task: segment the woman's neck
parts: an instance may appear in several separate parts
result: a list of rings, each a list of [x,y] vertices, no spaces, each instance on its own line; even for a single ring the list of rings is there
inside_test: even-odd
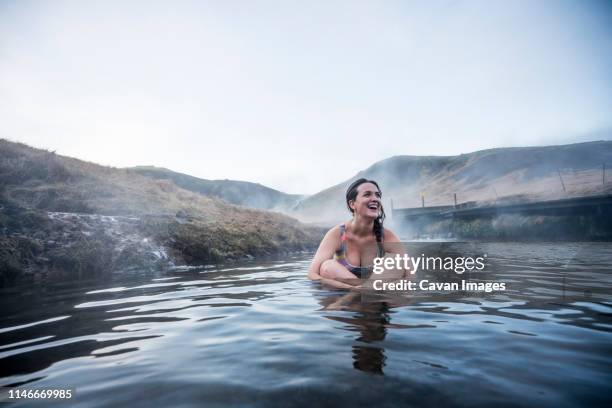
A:
[[[374,220],[370,218],[363,218],[356,215],[351,222],[351,232],[356,235],[361,236],[366,236],[372,233]]]

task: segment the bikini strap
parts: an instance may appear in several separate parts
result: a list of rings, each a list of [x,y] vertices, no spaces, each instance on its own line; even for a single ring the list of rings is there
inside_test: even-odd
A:
[[[340,230],[340,237],[342,241],[346,240],[346,225],[344,224],[342,224],[339,226]]]
[[[347,239],[346,234],[346,226],[345,224],[341,224],[340,227],[340,232],[341,246],[340,250],[343,255],[347,254],[346,253],[346,243]]]

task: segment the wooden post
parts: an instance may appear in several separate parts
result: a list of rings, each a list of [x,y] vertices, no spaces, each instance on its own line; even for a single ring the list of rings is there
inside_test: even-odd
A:
[[[562,176],[559,169],[557,169],[561,184],[564,192],[566,192],[566,188],[562,178]]]
[[[456,209],[457,205],[457,195],[458,194],[454,193],[454,206]]]

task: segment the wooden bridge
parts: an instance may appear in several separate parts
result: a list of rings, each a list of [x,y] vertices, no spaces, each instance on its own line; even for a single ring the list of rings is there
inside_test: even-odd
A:
[[[409,208],[392,209],[393,220],[424,222],[432,222],[450,218],[471,219],[469,218],[489,217],[506,214],[537,215],[591,215],[612,216],[612,194],[604,195],[580,197],[533,202],[479,206],[474,201],[455,205]]]

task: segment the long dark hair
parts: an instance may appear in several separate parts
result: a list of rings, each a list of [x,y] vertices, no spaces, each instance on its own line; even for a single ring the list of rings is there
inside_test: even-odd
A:
[[[360,178],[353,182],[348,188],[346,192],[346,201],[347,207],[352,214],[354,214],[354,210],[350,207],[349,202],[355,200],[357,196],[358,192],[358,187],[362,184],[366,183],[370,183],[374,184],[382,195],[380,188],[377,182],[363,178]],[[381,201],[380,208],[380,213],[378,217],[374,220],[373,231],[376,237],[377,242],[382,242],[383,228],[383,222],[385,218],[385,214],[384,209]]]

